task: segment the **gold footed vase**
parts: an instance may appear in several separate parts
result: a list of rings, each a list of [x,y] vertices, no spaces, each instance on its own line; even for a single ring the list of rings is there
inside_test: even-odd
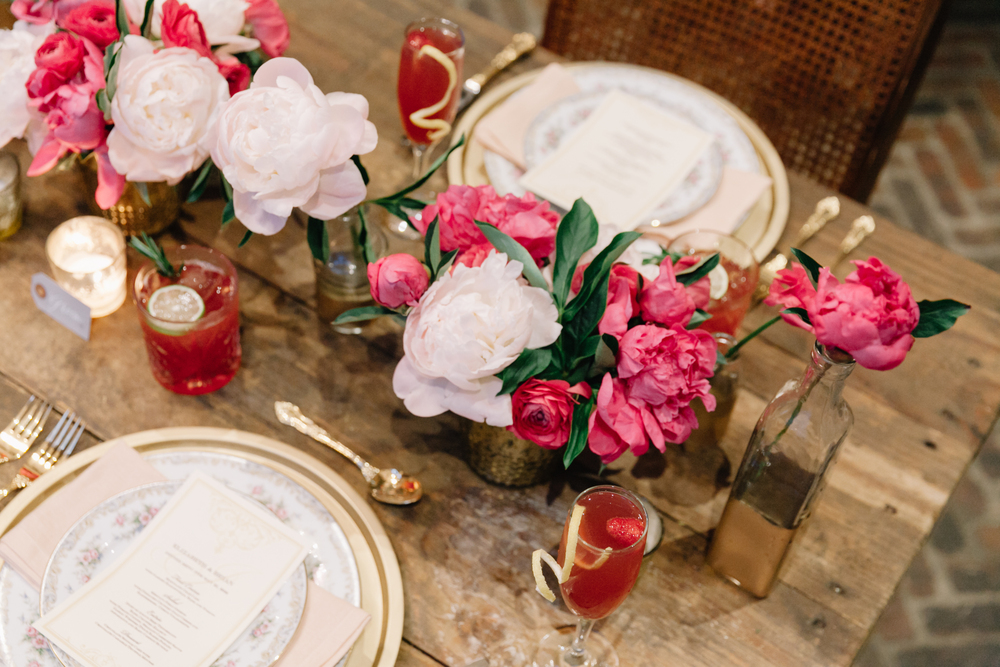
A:
[[[148,205],[133,182],[126,182],[122,196],[116,204],[106,210],[100,208],[94,198],[98,183],[96,159],[91,155],[82,161],[81,173],[86,191],[88,205],[93,213],[104,217],[113,223],[120,226],[127,236],[133,236],[143,232],[152,235],[161,232],[177,220],[180,209],[180,197],[176,187],[163,182],[146,183],[149,200]]]
[[[551,477],[553,465],[557,457],[558,451],[543,448],[529,441],[520,438],[503,428],[473,422],[470,427],[468,436],[469,448],[469,464],[473,471],[487,481],[499,485],[513,487],[522,487],[535,485],[546,481]]]

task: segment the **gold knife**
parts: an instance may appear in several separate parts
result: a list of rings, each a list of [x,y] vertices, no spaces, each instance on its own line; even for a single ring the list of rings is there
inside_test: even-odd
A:
[[[533,50],[536,45],[536,38],[531,33],[519,33],[514,35],[511,42],[493,58],[485,69],[465,81],[463,85],[457,109],[456,116],[466,109],[481,92],[486,83],[497,74],[509,66],[519,58]]]

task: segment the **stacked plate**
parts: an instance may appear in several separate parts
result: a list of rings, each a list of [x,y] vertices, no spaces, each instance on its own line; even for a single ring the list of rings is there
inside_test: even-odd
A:
[[[53,554],[44,577],[41,595],[7,565],[0,568],[0,662],[9,667],[75,667],[72,659],[47,645],[31,624],[113,562],[191,472],[199,470],[269,507],[277,517],[309,539],[311,547],[301,570],[296,572],[243,634],[215,663],[220,667],[265,667],[275,662],[296,631],[305,603],[307,580],[368,612],[373,618],[340,667],[380,667],[394,664],[401,640],[403,605],[400,571],[386,533],[369,507],[340,477],[315,460],[283,444],[248,433],[206,428],[181,428],[144,432],[91,448],[41,478],[0,514],[0,535],[115,444],[125,440],[170,481],[139,487],[114,497],[95,507],[68,531]]]
[[[581,90],[579,94],[563,99],[541,112],[528,129],[525,139],[525,159],[529,168],[538,164],[555,151],[590,115],[610,90],[618,89],[645,100],[668,115],[696,126],[712,135],[714,141],[684,180],[652,214],[649,221],[662,235],[669,236],[670,224],[695,211],[711,199],[718,187],[724,167],[766,174],[772,179],[772,186],[751,210],[734,234],[752,247],[759,260],[772,250],[783,230],[787,219],[789,199],[787,175],[776,150],[757,125],[731,103],[704,88],[685,79],[656,70],[630,65],[602,63],[576,63],[565,65]],[[498,154],[486,150],[473,140],[448,158],[449,182],[473,185],[492,184],[500,194],[524,194],[518,182],[524,172]],[[453,136],[471,138],[478,122],[492,110],[533,81],[539,71],[533,71],[510,79],[486,93],[469,108],[456,127]]]

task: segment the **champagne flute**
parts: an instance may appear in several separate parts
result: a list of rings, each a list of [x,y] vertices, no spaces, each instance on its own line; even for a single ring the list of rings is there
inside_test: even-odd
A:
[[[631,591],[639,574],[647,535],[648,516],[640,500],[631,492],[615,486],[597,486],[582,492],[575,500],[568,513],[559,550],[558,560],[562,568],[572,568],[560,586],[564,603],[580,620],[574,632],[555,631],[542,638],[533,667],[617,667],[619,661],[613,646],[599,635],[590,635],[595,621],[610,615],[625,599]],[[578,505],[584,508],[573,563],[565,563],[570,525],[574,510]]]
[[[401,52],[397,91],[398,102],[402,123],[412,149],[413,157],[413,180],[425,174],[433,147],[451,132],[451,125],[455,118],[461,87],[464,53],[464,36],[460,27],[452,21],[440,18],[425,18],[407,25]],[[405,220],[390,222],[390,229],[404,234],[408,228]],[[416,199],[426,199],[430,193],[419,193]]]

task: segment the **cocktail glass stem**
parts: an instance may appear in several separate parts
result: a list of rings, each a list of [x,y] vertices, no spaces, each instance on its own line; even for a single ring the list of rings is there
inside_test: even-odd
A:
[[[590,634],[595,622],[594,620],[588,619],[581,619],[578,624],[575,636],[568,650],[564,656],[564,660],[565,664],[574,667],[585,665],[587,660],[585,643]]]
[[[413,143],[411,147],[413,155],[413,172],[412,176],[414,180],[418,179],[426,172],[429,165],[429,159],[431,152],[431,145],[421,145]]]

